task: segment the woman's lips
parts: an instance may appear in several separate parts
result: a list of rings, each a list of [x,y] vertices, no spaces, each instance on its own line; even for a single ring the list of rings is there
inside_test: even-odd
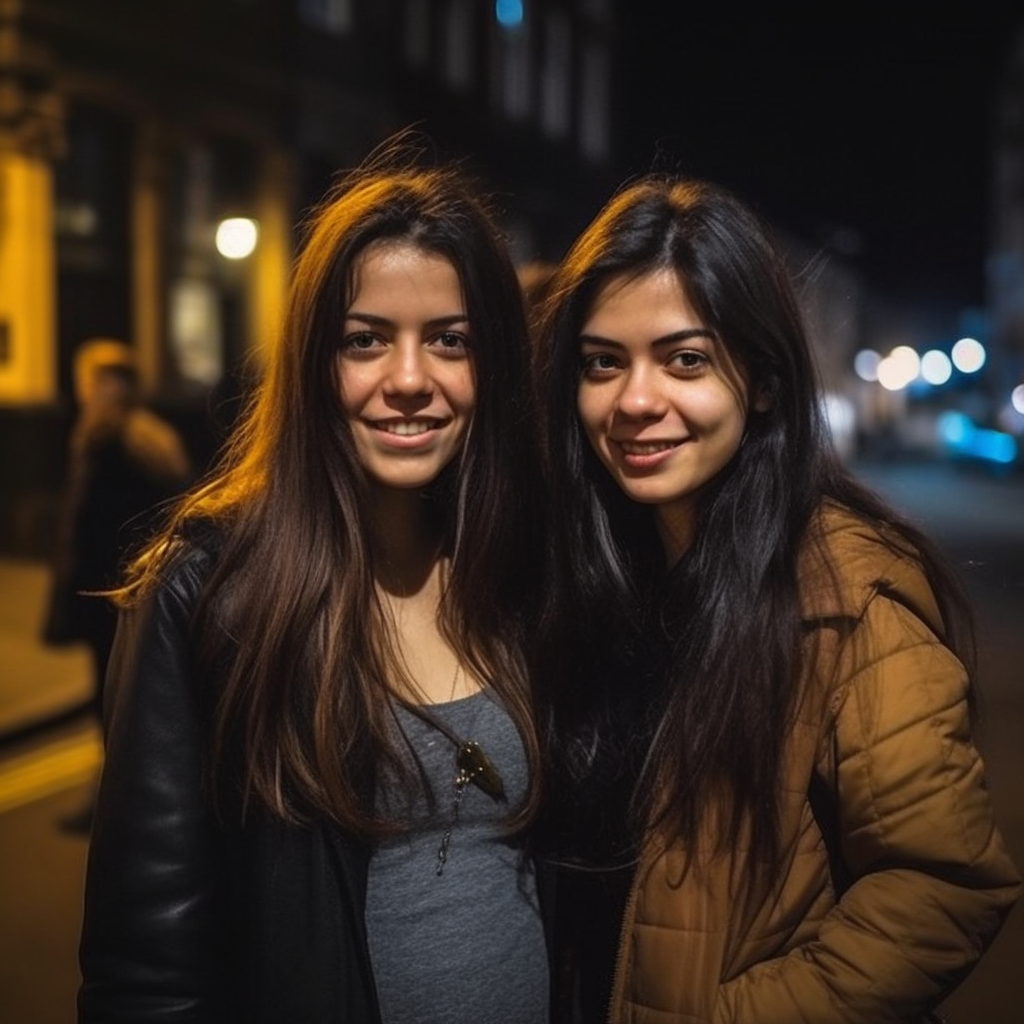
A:
[[[667,441],[659,441],[619,441],[615,442],[622,454],[622,458],[626,465],[632,468],[645,469],[658,466],[685,442],[677,440]]]
[[[434,438],[437,432],[450,421],[441,418],[425,417],[419,417],[410,419],[366,421],[384,445],[405,449],[414,448],[429,444]]]

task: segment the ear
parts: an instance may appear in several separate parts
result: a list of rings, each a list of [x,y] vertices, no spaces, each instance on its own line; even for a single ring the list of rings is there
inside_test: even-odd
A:
[[[753,411],[760,413],[768,411],[772,405],[771,395],[767,388],[761,388],[757,389],[752,406]]]

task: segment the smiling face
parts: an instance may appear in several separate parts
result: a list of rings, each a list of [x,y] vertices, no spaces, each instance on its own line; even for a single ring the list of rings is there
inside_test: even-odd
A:
[[[461,451],[473,414],[476,390],[473,364],[469,349],[470,327],[459,277],[453,265],[446,259],[405,242],[384,242],[371,245],[357,260],[354,267],[354,295],[345,317],[336,366],[342,407],[349,424],[359,460],[372,480],[382,487],[406,490],[426,487]]]
[[[577,406],[582,425],[598,457],[625,494],[634,501],[656,506],[660,532],[670,557],[683,553],[693,535],[695,495],[727,465],[739,448],[747,419],[747,384],[724,348],[691,306],[676,274],[671,269],[660,269],[640,277],[619,276],[608,281],[598,292],[581,331],[580,345],[583,367],[578,389]]]

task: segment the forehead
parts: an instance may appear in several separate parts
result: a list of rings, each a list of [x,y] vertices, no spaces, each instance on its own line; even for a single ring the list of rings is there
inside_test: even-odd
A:
[[[405,240],[382,240],[371,244],[354,259],[351,270],[351,291],[353,304],[369,299],[394,301],[421,302],[433,299],[450,304],[454,301],[462,304],[462,289],[461,278],[455,265],[445,256]]]
[[[622,273],[610,277],[599,286],[588,306],[583,319],[583,334],[602,334],[606,331],[641,336],[668,334],[681,329],[706,326],[694,307],[678,274],[671,268],[657,268],[640,274]]]

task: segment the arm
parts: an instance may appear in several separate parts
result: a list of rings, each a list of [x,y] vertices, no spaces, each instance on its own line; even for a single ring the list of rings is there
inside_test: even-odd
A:
[[[717,1021],[867,1024],[916,1020],[964,979],[991,942],[1020,892],[1020,879],[995,825],[981,758],[973,742],[966,699],[968,683],[963,667],[899,592],[882,592],[869,600],[845,653],[835,712],[836,774],[842,849],[853,883],[824,921],[816,939],[780,958],[761,963],[723,987]]]
[[[216,922],[224,920],[216,905],[220,896],[217,833],[207,798],[203,770],[206,735],[188,641],[189,616],[199,585],[198,555],[193,555],[138,607],[122,612],[107,684],[105,715],[105,759],[88,859],[80,956],[82,982],[79,999],[79,1024],[142,1024],[161,1021],[202,1022],[224,1019],[213,1006],[215,987],[226,966],[217,959]]]

